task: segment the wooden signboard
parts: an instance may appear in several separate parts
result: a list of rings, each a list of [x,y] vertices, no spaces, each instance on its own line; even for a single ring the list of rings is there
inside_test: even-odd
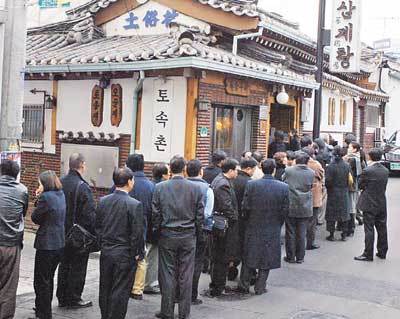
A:
[[[112,84],[111,89],[111,122],[112,126],[116,126],[117,128],[120,124],[122,119],[122,110],[123,106],[122,99],[122,88],[120,84]]]
[[[232,95],[242,96],[247,97],[250,95],[250,86],[248,82],[244,80],[232,78],[229,78],[225,79],[225,85],[226,93]]]
[[[100,127],[103,121],[104,99],[104,89],[97,85],[96,84],[92,90],[91,105],[91,120],[92,124],[96,127]]]

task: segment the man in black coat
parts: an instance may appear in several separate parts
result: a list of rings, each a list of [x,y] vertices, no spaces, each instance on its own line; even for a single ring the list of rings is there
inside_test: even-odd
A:
[[[143,207],[141,203],[129,196],[129,192],[133,190],[133,173],[128,167],[114,170],[113,179],[116,188],[115,192],[101,199],[97,210],[96,223],[96,232],[101,249],[100,264],[100,278],[99,301],[102,319],[123,319],[126,315],[128,302],[136,265],[139,256],[143,255],[144,241]]]
[[[74,223],[78,224],[90,232],[94,234],[95,220],[95,204],[89,184],[82,177],[86,169],[86,164],[85,159],[82,154],[74,153],[69,157],[69,173],[61,181],[66,200],[66,218],[65,231],[67,235]],[[79,254],[75,251],[67,246],[65,250],[59,267],[58,276],[57,296],[60,307],[66,307],[79,308],[92,306],[92,302],[82,300],[81,296],[84,288],[86,276],[89,253]]]
[[[162,295],[161,304],[161,312],[155,315],[159,318],[172,319],[174,315],[174,306],[175,296],[179,295],[179,318],[185,319],[189,317],[191,303],[193,271],[194,273],[196,239],[202,241],[204,214],[204,203],[203,194],[199,186],[185,179],[183,175],[186,163],[183,157],[176,156],[171,159],[170,166],[172,177],[169,181],[162,182],[156,185],[153,197],[152,206],[153,214],[152,219],[154,232],[159,238],[159,282]],[[175,290],[179,288],[179,294]]]
[[[307,167],[310,156],[303,152],[299,152],[296,158],[296,165],[286,169],[283,179],[289,186],[289,191],[290,207],[285,227],[286,231],[286,253],[285,262],[294,263],[296,262],[300,264],[304,262],[305,252],[306,231],[309,220],[313,215],[312,189],[314,178],[314,171]]]
[[[373,261],[374,243],[374,226],[378,235],[377,248],[377,252],[376,256],[382,259],[386,259],[386,255],[388,250],[387,227],[387,213],[386,190],[389,175],[389,171],[379,162],[382,157],[382,150],[375,148],[369,152],[369,156],[372,162],[362,173],[360,177],[359,186],[362,192],[358,201],[357,208],[363,212],[364,220],[365,242],[365,249],[362,255],[354,258],[355,260],[362,261]]]
[[[239,231],[238,228],[238,205],[236,195],[231,182],[238,176],[237,167],[240,164],[234,159],[227,159],[222,166],[222,173],[217,176],[211,185],[214,192],[215,199],[214,204],[214,215],[219,215],[224,217],[228,222],[228,228],[225,234],[215,229],[213,231],[212,256],[211,281],[209,295],[213,297],[222,295],[225,289],[227,272],[231,257],[234,256],[239,249],[238,244]]]
[[[271,159],[267,159],[262,164],[262,169],[265,175],[262,179],[250,182],[247,184],[242,207],[243,217],[246,221],[246,225],[244,249],[243,260],[238,290],[243,293],[249,293],[250,281],[253,272],[258,269],[257,279],[255,285],[255,293],[259,295],[266,292],[266,283],[270,269],[280,268],[281,264],[281,238],[280,240],[281,228],[289,208],[289,188],[285,183],[275,180],[273,174],[276,167],[275,161]]]
[[[225,152],[221,150],[217,150],[212,154],[211,163],[211,164],[204,169],[203,179],[209,184],[211,185],[216,176],[220,174],[222,170],[221,169],[222,163],[226,160],[227,156]]]
[[[235,261],[235,267],[239,264],[242,259],[243,245],[244,237],[244,233],[245,229],[244,224],[242,209],[242,203],[245,191],[247,184],[251,180],[254,173],[258,164],[256,160],[252,158],[243,158],[240,163],[240,169],[237,178],[232,181],[232,183],[236,196],[238,204],[238,208],[239,218],[238,220],[239,224],[239,238],[240,254]],[[237,276],[229,276],[228,274],[229,279],[234,280]],[[234,272],[237,272],[236,268]],[[231,268],[230,271],[231,274]]]

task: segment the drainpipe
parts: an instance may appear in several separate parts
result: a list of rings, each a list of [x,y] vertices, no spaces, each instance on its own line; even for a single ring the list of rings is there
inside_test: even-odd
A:
[[[138,105],[138,97],[139,93],[142,89],[144,80],[145,79],[145,75],[144,71],[140,71],[139,73],[139,77],[137,85],[135,89],[134,88],[133,101],[133,112],[132,121],[133,119],[131,137],[130,150],[130,154],[131,154],[135,153],[136,135],[136,125],[137,121]]]
[[[232,53],[235,55],[237,55],[238,45],[238,40],[243,39],[248,39],[254,37],[261,36],[263,33],[264,28],[260,26],[258,32],[254,33],[243,34],[237,35],[233,37],[233,42]]]

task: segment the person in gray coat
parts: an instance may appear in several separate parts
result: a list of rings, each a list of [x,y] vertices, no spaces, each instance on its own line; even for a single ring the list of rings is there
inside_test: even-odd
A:
[[[282,180],[289,185],[289,194],[290,204],[288,217],[286,219],[286,240],[286,257],[283,259],[287,262],[292,263],[296,262],[300,264],[304,262],[306,238],[306,232],[309,218],[313,216],[313,210],[312,189],[314,177],[314,171],[307,167],[308,162],[310,158],[309,155],[303,152],[299,152],[296,157],[296,165],[286,169]]]
[[[280,236],[281,230],[284,220],[288,213],[289,205],[289,192],[288,187],[285,183],[275,180],[273,174],[276,168],[274,159],[268,159],[262,162],[262,170],[265,175],[262,179],[251,181],[246,186],[242,208],[244,222],[246,227],[244,241],[243,261],[241,269],[240,279],[238,291],[244,293],[249,293],[250,282],[254,271],[258,270],[256,282],[254,288],[257,296],[266,292],[266,283],[270,269],[276,269],[281,267],[281,240]]]

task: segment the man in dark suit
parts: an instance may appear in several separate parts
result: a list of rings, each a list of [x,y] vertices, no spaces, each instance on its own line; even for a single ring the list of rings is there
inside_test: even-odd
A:
[[[84,180],[83,175],[86,170],[86,162],[84,156],[78,153],[73,153],[69,159],[69,173],[61,179],[66,201],[66,217],[65,232],[68,234],[74,223],[78,224],[83,227],[89,232],[94,233],[95,219],[95,204],[89,184]],[[58,275],[57,296],[59,303],[59,307],[65,307],[80,308],[92,306],[92,302],[82,300],[81,296],[84,288],[89,257],[89,253],[79,254],[72,249],[66,247],[59,268]]]
[[[303,152],[299,152],[296,157],[296,165],[286,169],[283,179],[289,186],[289,193],[290,205],[288,217],[286,219],[286,241],[285,239],[286,253],[285,261],[291,263],[300,263],[298,264],[304,263],[306,234],[309,218],[313,216],[312,188],[314,179],[314,171],[307,167],[310,156]]]
[[[184,172],[186,163],[183,157],[175,156],[170,160],[170,169],[173,177],[168,181],[162,182],[156,185],[152,203],[153,216],[152,220],[154,233],[159,237],[159,282],[162,295],[161,304],[161,311],[155,315],[159,318],[172,319],[174,315],[174,305],[175,297],[179,295],[179,318],[185,319],[189,317],[190,313],[192,290],[192,283],[195,261],[195,254],[196,240],[202,240],[204,215],[204,203],[203,194],[199,186],[184,178]],[[179,293],[175,290],[179,288]]]
[[[388,182],[389,172],[380,162],[382,155],[382,150],[374,148],[369,152],[369,156],[372,162],[361,174],[359,182],[359,186],[362,192],[358,201],[357,208],[363,212],[364,220],[365,242],[365,249],[362,255],[354,258],[355,260],[362,261],[373,261],[374,243],[374,226],[378,234],[377,251],[376,256],[382,259],[386,259],[386,255],[388,250],[387,227],[387,214],[386,191],[387,184]]]
[[[113,179],[116,188],[115,192],[101,199],[97,210],[96,223],[96,231],[101,249],[100,266],[100,279],[99,302],[102,319],[121,319],[125,318],[135,270],[135,265],[139,257],[143,254],[144,242],[143,208],[140,202],[130,197],[128,193],[132,190],[134,184],[132,171],[128,168],[123,168],[114,170]]]
[[[211,164],[204,169],[204,173],[203,178],[207,183],[211,185],[211,184],[217,175],[221,173],[221,167],[224,161],[226,160],[227,156],[225,152],[221,150],[217,150],[212,154],[211,163]]]
[[[280,237],[281,229],[289,208],[289,190],[286,184],[274,179],[273,174],[276,168],[275,160],[271,159],[266,159],[262,164],[262,169],[265,175],[262,179],[248,182],[245,192],[242,209],[243,214],[243,218],[246,222],[245,238],[243,260],[238,291],[244,293],[249,293],[250,280],[255,270],[258,269],[257,279],[255,285],[255,293],[259,295],[266,292],[266,283],[270,269],[280,268],[281,264],[281,241]]]

